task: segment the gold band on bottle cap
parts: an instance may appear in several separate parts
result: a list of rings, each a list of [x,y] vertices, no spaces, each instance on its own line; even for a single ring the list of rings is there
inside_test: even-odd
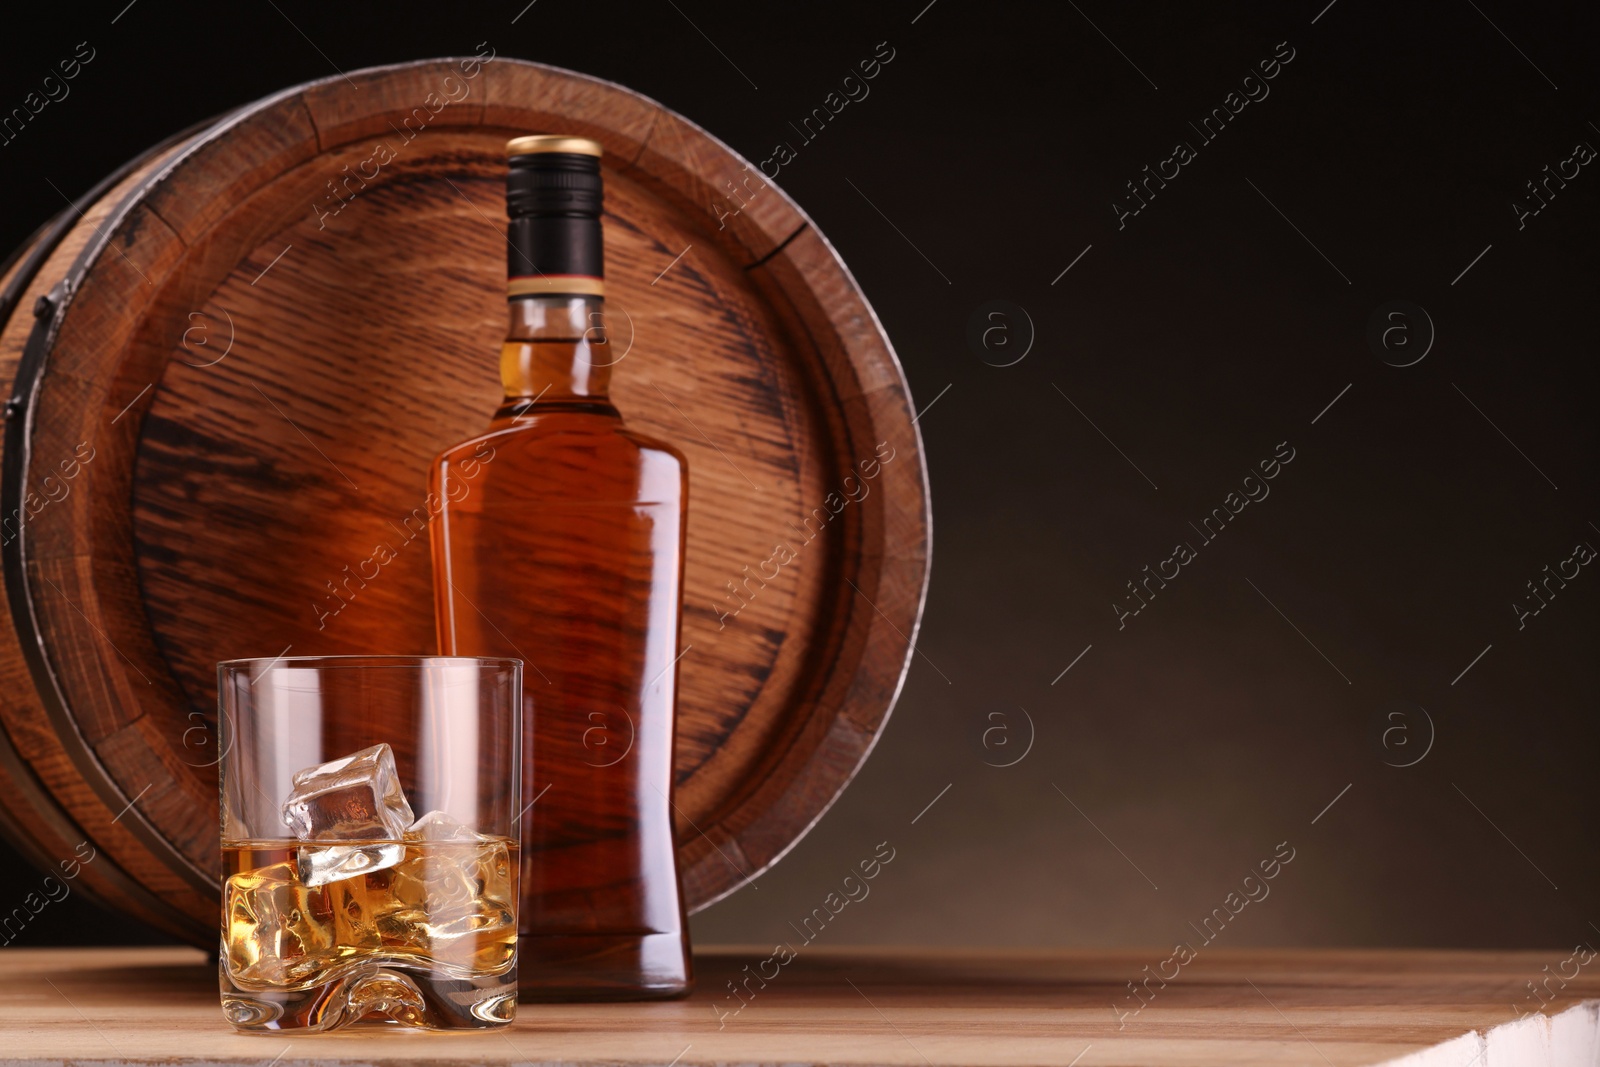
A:
[[[588,138],[562,135],[530,135],[513,138],[507,144],[508,157],[545,153],[562,153],[588,155],[598,157],[602,156],[603,148],[598,142]]]
[[[522,276],[510,278],[507,285],[507,295],[511,297],[531,295],[573,295],[603,297],[605,293],[604,280],[596,277],[579,275],[543,275],[539,276]]]

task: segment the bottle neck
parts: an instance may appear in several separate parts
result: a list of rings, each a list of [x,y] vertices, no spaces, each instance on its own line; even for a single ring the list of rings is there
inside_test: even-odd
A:
[[[603,405],[609,407],[609,386],[613,359],[604,316],[603,296],[539,295],[508,299],[509,325],[501,356],[501,374],[507,403]]]

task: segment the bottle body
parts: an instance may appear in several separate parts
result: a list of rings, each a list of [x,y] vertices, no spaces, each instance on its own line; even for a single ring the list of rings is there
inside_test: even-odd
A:
[[[433,465],[429,486],[441,505],[432,526],[435,600],[441,654],[514,656],[524,660],[525,727],[522,898],[519,962],[522,999],[619,999],[681,995],[689,990],[690,966],[672,823],[672,761],[687,489],[687,465],[676,449],[629,430],[605,393],[609,371],[598,299],[538,297],[512,301],[512,329],[501,356],[507,397],[485,433],[442,452]]]

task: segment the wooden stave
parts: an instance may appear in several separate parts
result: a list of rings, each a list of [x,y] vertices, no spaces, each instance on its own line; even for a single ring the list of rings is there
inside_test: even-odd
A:
[[[873,424],[896,419],[910,427],[909,447],[914,451],[919,506],[909,521],[911,549],[899,553],[882,549],[859,558],[878,560],[896,568],[894,582],[903,588],[898,602],[888,605],[902,626],[890,628],[914,641],[926,588],[929,559],[927,548],[929,523],[925,466],[915,424],[910,421],[908,391],[894,355],[875,318],[846,269],[808,219],[774,188],[776,196],[767,201],[763,211],[735,221],[746,230],[739,240],[753,242],[747,270],[771,291],[785,292],[783,279],[772,277],[782,271],[800,275],[833,270],[836,281],[841,282],[846,297],[854,299],[851,314],[859,329],[875,332],[875,338],[856,338],[854,344],[868,344],[875,339],[887,359],[888,379],[862,391],[856,402],[870,410],[875,404],[882,412],[867,411],[863,417]],[[740,844],[737,832],[731,832],[721,845],[711,842],[718,851],[731,848],[742,862],[737,866],[764,869],[783,855],[825,811],[872,748],[902,683],[911,653],[909,644],[884,662],[893,662],[892,670],[880,670],[876,683],[880,691],[878,697],[867,696],[866,704],[882,704],[876,715],[868,709],[842,725],[830,720],[827,743],[814,743],[811,749],[812,761],[803,769],[808,776],[814,765],[822,765],[822,781],[831,783],[820,803],[812,803],[809,820],[796,833],[793,825],[764,828],[768,837],[755,843],[759,846],[748,851]],[[661,153],[673,147],[669,141],[658,146],[651,136],[668,132],[677,139],[679,156],[689,155],[682,145],[698,141],[738,161],[738,157],[703,131],[665,109],[618,87],[562,72],[554,72],[572,79],[592,83],[614,93],[619,92],[647,110],[649,128],[628,169],[637,169],[642,159],[651,152]],[[288,101],[302,102],[307,96],[335,85],[338,80],[331,78],[282,91],[224,119],[194,137],[163,165],[168,171],[226,133],[242,120]],[[856,612],[853,617],[868,624],[868,639],[886,640],[889,632],[868,611]],[[419,70],[439,61],[426,61],[352,73],[354,77],[379,76],[395,70]],[[121,220],[144,205],[130,192],[117,209]],[[80,280],[98,261],[86,250],[74,267]],[[704,893],[695,903],[700,907],[739,887],[735,884],[723,884],[718,892]],[[549,78],[552,69],[519,63],[515,66],[519,73]],[[790,309],[797,319],[827,317],[827,312],[819,306],[805,309]],[[665,176],[652,177],[667,188],[686,179],[666,168]],[[203,894],[208,884],[203,873],[190,868],[190,882]],[[704,848],[699,867],[718,865],[717,852]],[[149,919],[151,915],[110,892],[109,898]],[[835,690],[860,679],[854,675],[830,680]],[[493,91],[481,106],[486,115],[501,104],[493,98]],[[769,781],[756,781],[749,791],[751,798],[757,798]],[[847,342],[842,341],[832,358],[848,360]],[[110,801],[126,802],[125,792],[108,799],[101,815],[110,815]],[[862,590],[863,595],[873,600],[882,582]],[[157,853],[167,841],[152,827]],[[686,883],[693,885],[697,881],[694,867],[685,870]],[[742,830],[761,829],[760,819],[752,818]],[[825,766],[829,760],[838,765],[842,749],[846,769]],[[133,851],[136,862],[131,865],[142,869],[146,861]],[[175,232],[182,229],[182,223],[168,226],[163,217],[162,226]],[[848,536],[857,541],[864,535],[859,531],[850,531]],[[791,774],[786,788],[805,775]],[[592,135],[603,130],[579,129]],[[10,653],[11,649],[0,649],[0,657]],[[101,406],[105,407],[111,399],[108,394]],[[908,601],[903,590],[912,590]],[[814,720],[806,719],[801,725],[810,725]],[[780,299],[774,305],[788,307]],[[179,932],[195,935],[193,929]],[[129,444],[136,450],[137,439]],[[158,925],[172,926],[157,919]],[[882,529],[874,535],[882,539]]]

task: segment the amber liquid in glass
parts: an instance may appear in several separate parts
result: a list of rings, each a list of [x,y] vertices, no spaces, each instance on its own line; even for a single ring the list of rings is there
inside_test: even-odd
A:
[[[267,1030],[322,1029],[349,1021],[439,1029],[473,1029],[512,1018],[516,936],[511,919],[517,898],[518,844],[504,838],[488,837],[472,842],[394,842],[404,849],[398,864],[317,885],[304,884],[297,870],[296,855],[304,848],[369,849],[384,842],[241,842],[224,844],[223,932],[218,971],[224,1014],[238,1028]]]
[[[441,654],[514,656],[524,659],[523,890],[519,964],[522,999],[624,999],[679,996],[689,990],[690,968],[672,825],[672,763],[687,472],[680,452],[628,429],[607,394],[614,350],[602,326],[600,297],[537,296],[510,300],[511,328],[500,359],[506,398],[485,433],[442,452],[431,472],[431,490],[442,504],[432,529],[436,611]]]

